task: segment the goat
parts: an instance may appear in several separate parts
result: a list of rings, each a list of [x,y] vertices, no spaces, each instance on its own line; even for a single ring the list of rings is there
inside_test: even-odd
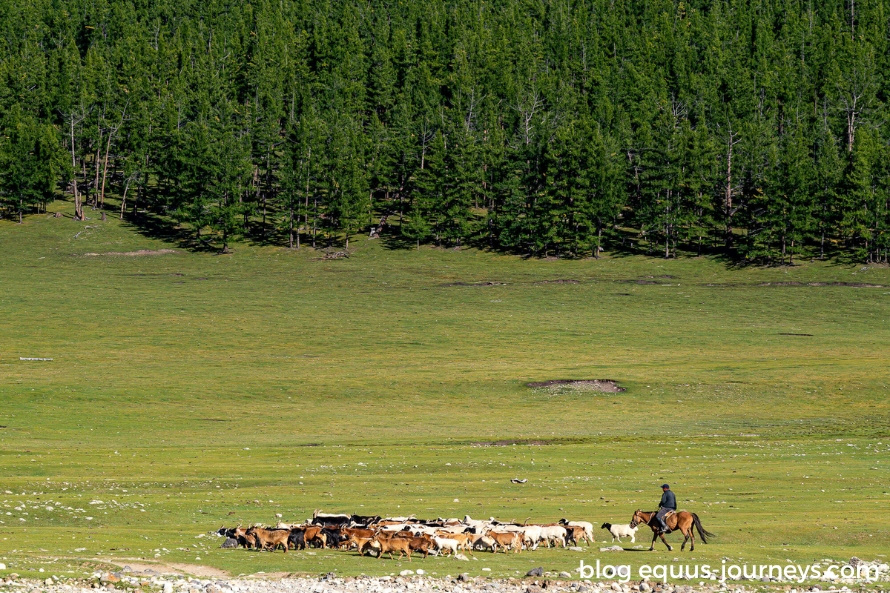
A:
[[[452,555],[457,554],[458,548],[460,544],[457,540],[445,537],[434,536],[432,539],[438,550],[444,554],[446,551],[450,551]]]
[[[612,536],[613,543],[616,539],[621,542],[620,536],[629,536],[632,543],[635,543],[635,533],[639,526],[631,528],[629,524],[615,525],[608,523],[603,523],[601,528],[608,530]]]
[[[495,541],[497,545],[504,548],[504,552],[506,555],[508,549],[513,549],[515,553],[520,553],[522,548],[522,535],[518,532],[508,532],[490,531],[486,534]]]
[[[590,543],[594,543],[594,539],[593,526],[590,522],[584,521],[570,521],[564,518],[559,520],[559,524],[568,527],[582,527],[584,530],[585,537]]]
[[[246,531],[246,536],[253,536],[256,542],[258,548],[274,550],[279,546],[283,547],[285,554],[288,548],[288,541],[290,534],[290,530],[280,529],[269,529],[258,527],[252,527]]]
[[[399,537],[386,538],[378,536],[368,542],[365,546],[377,547],[379,550],[377,558],[380,559],[384,553],[389,553],[390,559],[394,559],[392,553],[394,551],[398,551],[400,560],[403,554],[407,556],[409,563],[411,559],[411,541],[407,538],[397,538]]]
[[[470,534],[470,539],[471,543],[470,548],[480,550],[488,550],[492,552],[496,552],[497,543],[494,539],[486,535],[482,535]]]

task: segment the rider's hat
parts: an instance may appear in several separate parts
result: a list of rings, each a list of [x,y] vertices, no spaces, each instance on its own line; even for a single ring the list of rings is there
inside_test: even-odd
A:
[[[668,489],[671,487],[668,484],[664,484],[660,487],[662,487],[662,489]]]

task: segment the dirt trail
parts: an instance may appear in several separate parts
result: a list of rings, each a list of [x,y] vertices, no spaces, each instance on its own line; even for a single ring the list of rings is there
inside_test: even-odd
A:
[[[149,574],[156,573],[161,574],[184,575],[189,575],[206,578],[228,578],[230,574],[222,570],[210,566],[182,563],[157,563],[149,562],[139,559],[132,560],[119,558],[114,559],[96,558],[102,562],[122,568],[127,567],[135,574]]]

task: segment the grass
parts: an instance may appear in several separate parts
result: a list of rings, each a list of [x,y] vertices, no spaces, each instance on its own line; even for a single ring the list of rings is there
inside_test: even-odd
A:
[[[472,250],[389,250],[376,241],[355,241],[350,259],[324,261],[316,251],[240,245],[228,256],[191,252],[142,233],[124,222],[32,216],[22,225],[1,221],[0,354],[0,560],[19,575],[82,574],[108,562],[152,561],[213,566],[235,575],[267,572],[386,574],[420,566],[429,572],[516,576],[539,564],[550,570],[577,570],[579,560],[639,564],[674,561],[719,565],[724,558],[745,563],[886,558],[890,530],[887,452],[889,448],[890,269],[811,262],[796,267],[731,269],[706,257],[673,261],[624,256],[580,261],[530,260]],[[223,550],[207,533],[225,524],[304,519],[315,509],[423,516],[476,516],[553,521],[565,516],[599,523],[628,521],[635,508],[654,508],[663,481],[673,484],[682,507],[697,512],[716,539],[689,552],[611,555],[592,547],[581,553],[556,550],[495,557],[481,553],[469,564],[440,559],[400,563],[332,552],[270,554]],[[527,388],[527,381],[612,378],[628,390],[615,394]],[[87,255],[172,248],[177,252],[159,255]],[[52,357],[52,362],[20,361],[20,357]]]

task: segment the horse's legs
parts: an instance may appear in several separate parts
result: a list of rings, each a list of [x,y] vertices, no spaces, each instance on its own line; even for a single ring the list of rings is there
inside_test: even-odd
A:
[[[665,544],[668,549],[668,551],[672,551],[672,547],[670,545],[666,540],[663,534],[659,533],[657,535],[662,541]]]
[[[691,527],[686,527],[681,529],[684,536],[684,540],[681,546],[681,552],[685,547],[687,541],[691,541],[690,551],[694,550],[694,536]]]
[[[654,530],[653,531],[653,538],[650,547],[649,551],[654,551],[654,544],[658,536],[658,532]]]

